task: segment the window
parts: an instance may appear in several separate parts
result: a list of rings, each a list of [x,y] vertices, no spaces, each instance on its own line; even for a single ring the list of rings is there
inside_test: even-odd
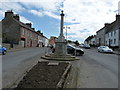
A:
[[[32,32],[30,32],[30,37],[32,37]]]
[[[113,44],[113,41],[111,39],[111,44]]]
[[[24,28],[24,35],[26,35],[26,30]]]
[[[114,35],[116,35],[116,29],[114,32]]]
[[[116,39],[114,39],[114,44],[116,44]]]
[[[25,33],[25,31],[23,27],[22,29],[22,35],[26,34]]]

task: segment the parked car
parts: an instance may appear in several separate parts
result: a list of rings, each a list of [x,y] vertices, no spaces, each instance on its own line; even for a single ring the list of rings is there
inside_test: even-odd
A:
[[[79,47],[84,48],[86,46],[84,44],[80,44]]]
[[[90,45],[88,44],[86,44],[85,47],[85,49],[90,49]]]
[[[84,52],[81,48],[77,48],[77,47],[71,45],[67,45],[67,53],[70,54],[74,55],[79,56],[84,54]],[[56,52],[55,51],[55,47],[52,48],[52,53]]]
[[[99,46],[98,48],[98,52],[111,53],[113,53],[113,50],[107,46]]]
[[[7,50],[4,46],[3,48],[1,44],[0,47],[0,52],[3,56],[4,55],[6,54]]]
[[[67,53],[70,54],[74,55],[79,56],[84,54],[84,51],[80,48],[75,47],[71,45],[67,45]]]

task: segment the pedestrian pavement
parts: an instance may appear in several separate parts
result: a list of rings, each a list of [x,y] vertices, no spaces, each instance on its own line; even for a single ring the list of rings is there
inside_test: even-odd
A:
[[[120,55],[120,50],[113,50],[113,53],[117,55]],[[98,48],[96,47],[91,47],[91,49],[96,50]]]
[[[41,47],[29,47],[25,48],[21,48],[13,49],[15,48],[11,49],[8,49],[7,52],[12,52],[24,50],[34,48],[43,48]]]
[[[112,52],[115,54],[120,55],[120,51],[118,50]]]

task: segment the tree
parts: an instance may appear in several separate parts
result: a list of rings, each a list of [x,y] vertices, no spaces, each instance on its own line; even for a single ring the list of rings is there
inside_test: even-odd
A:
[[[66,42],[70,43],[73,41],[69,40]]]
[[[79,43],[77,39],[74,43],[78,46],[79,46]]]

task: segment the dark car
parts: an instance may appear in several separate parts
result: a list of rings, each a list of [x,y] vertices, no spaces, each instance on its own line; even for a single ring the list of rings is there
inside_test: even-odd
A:
[[[5,55],[7,51],[5,47],[2,47],[2,45],[0,45],[0,53],[3,55]]]
[[[84,51],[80,48],[75,47],[71,45],[67,45],[67,53],[70,54],[74,55],[79,56],[84,54]]]

